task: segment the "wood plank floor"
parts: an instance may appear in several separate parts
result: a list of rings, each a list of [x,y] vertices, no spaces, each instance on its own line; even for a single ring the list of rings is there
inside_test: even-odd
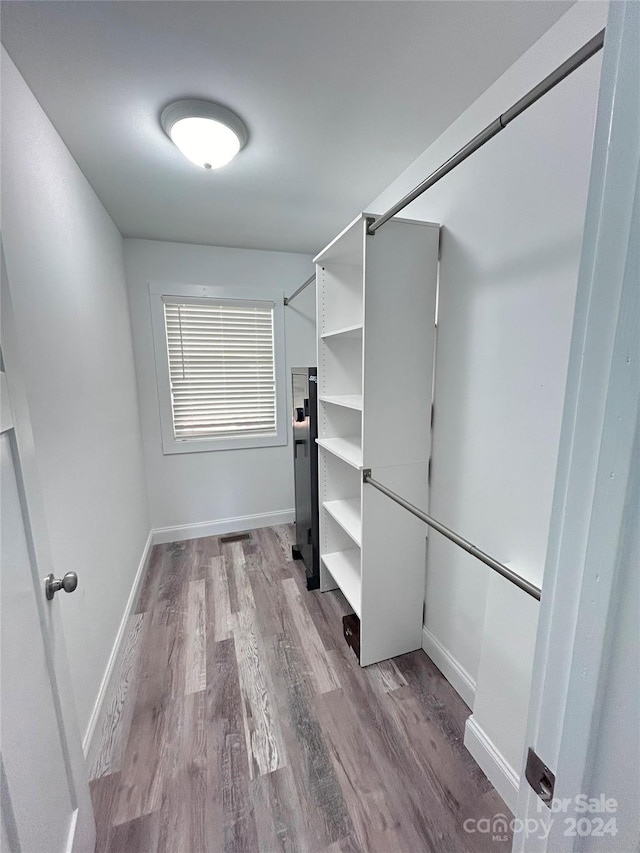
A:
[[[96,853],[233,853],[313,851],[336,853],[448,853],[510,849],[510,838],[495,842],[490,834],[464,832],[464,820],[511,814],[462,745],[467,708],[422,650],[362,670],[342,636],[341,616],[350,610],[340,593],[307,592],[300,564],[290,560],[291,527],[254,530],[244,542],[223,543],[215,537],[154,547],[135,613],[130,619],[119,670],[91,754],[91,787],[98,833]]]

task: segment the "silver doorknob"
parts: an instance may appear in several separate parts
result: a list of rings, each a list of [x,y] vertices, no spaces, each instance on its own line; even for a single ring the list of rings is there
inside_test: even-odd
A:
[[[76,572],[71,571],[66,573],[62,579],[55,579],[53,574],[49,574],[45,580],[45,593],[48,600],[53,599],[56,592],[63,590],[68,593],[72,593],[76,590],[78,583],[78,578]]]

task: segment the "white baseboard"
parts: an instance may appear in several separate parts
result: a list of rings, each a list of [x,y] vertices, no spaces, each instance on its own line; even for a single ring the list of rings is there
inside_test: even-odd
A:
[[[83,751],[86,759],[88,754],[95,731],[108,690],[110,681],[119,656],[120,648],[125,635],[127,623],[136,603],[140,586],[145,573],[153,542],[153,529],[148,535],[139,563],[134,580],[123,615],[104,674],[96,700],[83,739]]]
[[[519,783],[518,775],[477,722],[472,714],[466,721],[465,729],[464,744],[512,812],[516,809],[518,797]],[[422,648],[433,661],[468,706],[473,709],[476,690],[476,682],[470,675],[430,631],[423,625],[423,637]]]
[[[477,722],[472,715],[466,720],[464,744],[512,812],[516,812],[519,788],[519,777],[515,770],[507,761]]]
[[[476,682],[464,668],[427,628],[423,625],[422,648],[444,675],[470,709],[472,709],[475,700]]]
[[[292,523],[295,518],[295,511],[292,509],[275,512],[235,517],[213,521],[159,528],[153,529],[153,545],[238,532],[246,530],[275,526]]]

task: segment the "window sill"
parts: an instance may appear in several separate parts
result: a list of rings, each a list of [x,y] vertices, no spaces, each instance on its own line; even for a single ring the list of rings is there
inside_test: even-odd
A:
[[[249,449],[266,447],[283,446],[288,444],[287,435],[274,435],[232,436],[222,438],[190,439],[177,440],[173,439],[163,440],[163,454],[167,455],[187,453],[194,453]]]

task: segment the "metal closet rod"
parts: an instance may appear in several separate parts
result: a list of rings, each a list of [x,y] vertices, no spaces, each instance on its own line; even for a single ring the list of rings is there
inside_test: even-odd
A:
[[[495,571],[531,596],[539,601],[541,596],[541,589],[530,582],[503,564],[496,560],[450,529],[371,477],[371,470],[366,468],[363,472],[363,482],[372,486],[380,491],[392,500],[463,549],[487,565]]]
[[[367,225],[367,234],[372,235],[385,223],[440,180],[501,131],[511,122],[599,51],[604,45],[605,28],[603,29],[507,110],[487,126],[461,149],[392,207]]]
[[[501,131],[512,121],[600,50],[604,43],[605,29],[603,29],[507,110],[498,117],[423,181],[386,212],[368,223],[367,234],[372,235],[383,225],[450,172]],[[316,278],[312,276],[289,297],[284,299],[285,306]]]
[[[308,286],[315,281],[316,276],[315,273],[307,279],[292,295],[288,297],[284,297],[284,305],[287,306],[293,298],[294,298],[298,295]]]

